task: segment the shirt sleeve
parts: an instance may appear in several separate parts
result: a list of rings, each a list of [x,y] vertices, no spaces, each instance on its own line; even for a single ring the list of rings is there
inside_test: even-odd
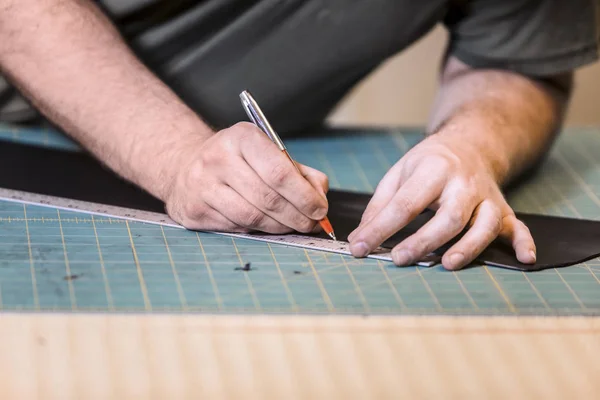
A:
[[[456,0],[450,7],[444,22],[450,34],[448,54],[475,68],[492,68],[509,70],[528,75],[542,77],[567,72],[596,61],[599,56],[599,42],[600,0]]]

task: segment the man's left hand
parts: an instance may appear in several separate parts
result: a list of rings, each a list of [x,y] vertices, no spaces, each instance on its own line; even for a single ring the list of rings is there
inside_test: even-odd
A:
[[[467,233],[445,253],[441,262],[446,269],[456,270],[462,268],[471,262],[493,241],[498,237],[510,243],[514,249],[518,260],[523,263],[535,263],[536,251],[534,241],[527,227],[519,220],[504,198],[491,165],[483,154],[461,142],[437,134],[428,137],[412,149],[390,169],[378,186],[362,218],[360,225],[349,237],[352,254],[357,257],[364,257],[405,226],[427,208],[436,211],[436,215],[415,233],[393,248],[392,255],[394,263],[398,265],[410,265],[448,242],[468,227]]]

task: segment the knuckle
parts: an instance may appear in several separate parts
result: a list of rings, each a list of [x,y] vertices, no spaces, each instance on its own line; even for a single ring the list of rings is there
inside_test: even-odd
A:
[[[182,174],[181,179],[182,177],[181,183],[195,186],[199,184],[197,183],[205,180],[205,171],[211,160],[205,157],[202,157],[197,159],[189,164],[187,169]]]
[[[492,217],[488,226],[489,229],[494,236],[496,235],[502,230],[503,226],[503,220],[499,211],[495,213],[494,213],[493,217]]]
[[[284,203],[284,198],[278,193],[272,190],[266,190],[262,197],[263,205],[267,211],[274,212],[281,210]]]
[[[367,244],[374,242],[376,242],[379,244],[385,240],[386,236],[386,235],[383,230],[379,227],[375,225],[373,225],[370,229],[371,231],[368,237],[365,237],[364,240]]]
[[[192,168],[199,166],[204,166],[208,168],[213,167],[218,167],[222,164],[224,160],[229,159],[223,154],[230,154],[233,150],[233,141],[228,138],[223,138],[218,140],[209,147],[208,147],[203,151],[201,156],[198,161],[194,163]]]
[[[304,195],[300,196],[299,202],[301,206],[300,205],[300,209],[307,215],[313,216],[319,212],[323,208],[316,199],[315,197],[308,194]]]
[[[494,227],[490,225],[482,228],[479,242],[481,243],[479,244],[481,245],[477,246],[482,248],[488,245],[490,241],[497,237],[499,231],[494,228]]]
[[[459,189],[459,196],[462,200],[462,202],[467,203],[473,202],[480,194],[477,183],[474,178],[468,177],[459,177],[456,182]]]
[[[264,219],[264,214],[257,209],[253,209],[245,212],[242,216],[242,224],[246,227],[255,228],[261,225]]]
[[[279,223],[277,223],[267,229],[267,232],[273,234],[283,234],[292,233],[294,230],[291,228]]]
[[[394,204],[401,216],[411,216],[415,214],[416,208],[414,202],[409,197],[403,196],[394,198]]]
[[[322,187],[325,188],[326,192],[329,188],[329,180],[327,175],[323,173],[319,172],[318,173],[317,178],[319,181]]]
[[[427,250],[427,242],[423,237],[419,236],[415,236],[409,241],[411,242],[406,243],[404,247],[404,251],[409,255],[410,255],[411,260],[422,256]]]
[[[299,215],[294,219],[294,223],[297,227],[297,230],[304,233],[308,233],[312,231],[314,229],[315,223],[301,214],[297,214]]]
[[[237,123],[232,127],[232,131],[241,139],[251,139],[260,135],[260,131],[258,127],[249,122],[243,121]]]
[[[433,169],[438,170],[448,171],[452,170],[456,167],[457,161],[456,156],[452,155],[444,153],[445,154],[435,154],[428,156],[425,162],[428,165]]]
[[[453,232],[458,232],[463,229],[467,222],[466,212],[461,208],[459,206],[458,208],[454,208],[447,213],[446,218],[449,229]]]
[[[207,152],[209,157],[211,155],[218,157],[224,152],[231,152],[238,151],[241,142],[248,140],[252,140],[256,136],[258,128],[254,125],[248,122],[239,122],[229,128],[223,130],[218,133],[217,140],[214,141],[211,146],[211,150]]]
[[[202,203],[194,202],[186,202],[183,208],[183,213],[182,218],[187,221],[201,221],[206,214],[208,210],[206,206]]]
[[[516,219],[515,226],[515,230],[522,230],[528,237],[528,239],[531,238],[531,232],[529,228],[525,223],[520,220]]]
[[[238,131],[232,128],[230,128],[218,132],[214,137],[207,141],[205,147],[207,151],[204,152],[204,156],[208,157],[212,155],[219,154],[219,152],[232,150],[233,144],[237,141],[235,137],[238,133]]]
[[[429,157],[429,160],[427,160],[427,163],[431,165],[432,168],[439,169],[447,169],[451,167],[451,163],[449,159],[446,157],[438,155],[434,155]]]
[[[290,166],[282,163],[277,163],[279,164],[274,165],[270,173],[270,183],[277,187],[281,187],[289,178],[292,171],[291,170]]]
[[[465,199],[465,202],[469,203],[476,199],[479,195],[479,191],[477,189],[475,184],[474,183],[469,181],[465,181],[463,184],[463,195]]]

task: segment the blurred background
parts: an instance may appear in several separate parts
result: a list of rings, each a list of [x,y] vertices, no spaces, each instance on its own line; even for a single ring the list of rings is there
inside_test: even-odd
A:
[[[443,27],[439,26],[425,37],[408,49],[389,61],[362,83],[347,97],[330,118],[330,122],[350,124],[423,126],[426,122],[435,93],[440,60],[447,40],[447,34]],[[600,62],[578,70],[576,77],[576,86],[566,122],[567,126],[574,126],[600,125]]]

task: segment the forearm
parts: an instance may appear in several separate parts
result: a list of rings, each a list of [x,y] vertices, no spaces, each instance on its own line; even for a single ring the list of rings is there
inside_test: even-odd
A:
[[[447,64],[441,80],[441,85],[429,123],[428,134],[437,133],[461,145],[464,150],[482,158],[499,184],[504,185],[535,164],[546,152],[551,145],[561,125],[570,90],[570,77],[563,77],[552,82],[542,83],[508,72],[485,70],[472,70],[452,58]]]
[[[166,167],[176,162],[180,152],[212,135],[212,130],[165,85],[138,61],[106,17],[88,0],[0,0],[0,66],[5,74],[32,102],[38,109],[112,169],[127,179],[143,187],[158,197],[164,198],[168,183],[172,178]]]

